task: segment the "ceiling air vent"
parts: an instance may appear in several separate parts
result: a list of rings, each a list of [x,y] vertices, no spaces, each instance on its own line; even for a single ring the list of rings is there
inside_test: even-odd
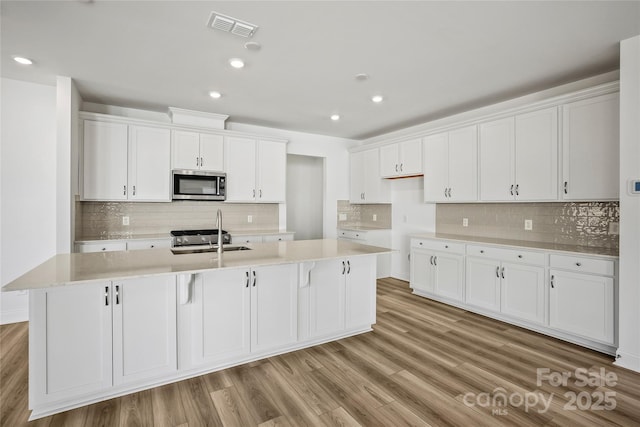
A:
[[[247,38],[252,37],[258,29],[256,25],[227,16],[216,12],[212,12],[208,22],[208,26],[214,29],[220,30],[225,32],[229,32],[236,35]]]

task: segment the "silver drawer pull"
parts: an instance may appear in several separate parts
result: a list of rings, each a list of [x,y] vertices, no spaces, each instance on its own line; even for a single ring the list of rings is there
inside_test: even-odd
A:
[[[576,264],[575,265],[579,267],[582,265],[580,262],[576,262]]]
[[[447,245],[445,245],[445,248],[447,249],[450,247]]]
[[[499,272],[500,268],[498,265],[496,268],[496,277],[498,278],[500,277]]]
[[[555,288],[554,283],[554,275],[551,275],[551,277],[550,284],[552,288]]]
[[[484,252],[484,250],[480,250],[480,253],[483,254]]]
[[[518,258],[521,259],[524,257],[522,255],[518,255]]]

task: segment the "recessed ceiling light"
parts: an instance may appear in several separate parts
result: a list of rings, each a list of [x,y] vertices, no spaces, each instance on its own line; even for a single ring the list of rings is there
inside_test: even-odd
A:
[[[220,92],[216,91],[210,91],[209,94],[210,97],[215,99],[219,99],[222,95]]]
[[[250,51],[258,51],[262,48],[261,47],[260,43],[259,43],[252,41],[244,44],[245,49],[249,50]]]
[[[340,120],[340,115],[336,114],[334,114],[330,116],[331,120],[336,121]]]
[[[358,81],[365,81],[369,79],[369,75],[365,73],[360,73],[355,75],[355,79]]]
[[[384,98],[383,97],[382,95],[374,95],[371,99],[374,103],[378,103],[382,102]]]
[[[32,65],[33,63],[33,61],[27,58],[18,56],[15,56],[13,59],[17,62],[23,65]]]
[[[234,68],[239,69],[243,68],[244,66],[245,65],[243,60],[238,58],[233,58],[229,60],[229,64]]]

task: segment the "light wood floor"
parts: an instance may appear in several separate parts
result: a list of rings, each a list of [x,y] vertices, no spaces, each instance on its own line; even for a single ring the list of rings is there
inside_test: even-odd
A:
[[[28,368],[27,364],[28,330],[26,323],[0,326],[0,425],[5,426],[203,426],[216,425],[239,426],[358,426],[498,426],[503,425],[532,426],[567,426],[640,425],[640,375],[614,366],[610,357],[455,308],[412,295],[406,282],[392,279],[378,280],[378,318],[373,332],[237,367],[96,404],[28,423],[27,396]],[[617,385],[580,387],[572,377],[565,386],[554,386],[545,381],[541,386],[536,385],[537,368],[547,368],[552,372],[575,372],[576,367],[598,372],[602,369],[617,376]],[[599,393],[614,392],[615,410],[569,410],[570,396],[583,392],[581,405],[595,404]],[[542,394],[546,402],[553,395],[548,412],[542,403],[526,410],[519,398],[532,397],[532,393]],[[488,406],[483,396],[493,397],[501,391],[500,386],[512,404],[505,406]],[[502,414],[492,414],[492,410],[503,410]]]

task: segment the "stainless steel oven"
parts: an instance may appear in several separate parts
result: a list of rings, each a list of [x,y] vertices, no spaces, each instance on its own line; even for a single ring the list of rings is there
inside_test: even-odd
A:
[[[226,174],[221,172],[210,172],[190,170],[172,170],[172,177],[173,193],[172,200],[203,200],[224,201],[226,198]]]

